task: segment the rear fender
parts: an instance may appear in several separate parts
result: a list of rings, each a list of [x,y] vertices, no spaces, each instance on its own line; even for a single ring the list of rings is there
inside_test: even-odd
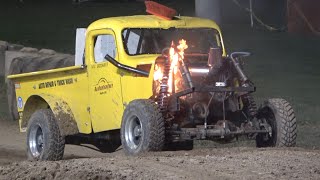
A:
[[[74,116],[70,108],[67,103],[63,100],[57,97],[51,95],[45,94],[40,94],[38,95],[34,95],[28,98],[24,107],[22,119],[20,123],[21,131],[25,131],[29,120],[31,116],[36,110],[41,109],[51,109],[54,115],[57,122],[62,135],[65,136],[69,135],[78,134],[79,130]]]

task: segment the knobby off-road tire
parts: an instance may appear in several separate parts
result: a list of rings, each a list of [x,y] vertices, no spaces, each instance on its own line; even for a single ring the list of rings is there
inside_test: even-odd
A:
[[[57,123],[51,110],[49,109],[39,109],[32,115],[29,121],[27,129],[27,155],[29,160],[48,160],[52,161],[61,160],[63,156],[64,152],[65,142],[65,138],[61,134]]]
[[[272,130],[272,136],[268,135],[267,138],[265,134],[259,134],[256,138],[256,143],[257,147],[292,147],[296,145],[297,129],[297,125],[295,115],[293,109],[287,101],[283,99],[270,99],[265,102],[263,107],[259,110],[258,115],[258,119],[266,119],[267,123],[271,126]]]
[[[165,141],[165,132],[164,119],[157,104],[150,100],[141,99],[139,100],[135,100],[129,103],[124,112],[121,127],[121,140],[123,148],[126,154],[131,155],[137,155],[144,152],[153,151],[160,151],[163,149]]]

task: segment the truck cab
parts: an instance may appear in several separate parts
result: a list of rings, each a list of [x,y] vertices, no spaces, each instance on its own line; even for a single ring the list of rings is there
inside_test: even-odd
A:
[[[180,37],[189,35],[190,39],[189,43],[192,43],[191,38],[196,39],[202,33],[207,33],[212,36],[215,44],[220,43],[219,46],[223,46],[220,30],[216,24],[209,20],[204,20],[196,18],[181,17],[170,21],[161,19],[158,17],[150,15],[151,16],[134,16],[128,17],[110,18],[99,20],[91,24],[87,29],[86,40],[85,62],[87,66],[89,81],[89,99],[92,128],[94,132],[100,132],[109,129],[119,129],[122,116],[125,106],[135,99],[148,99],[153,96],[153,76],[155,61],[164,48],[170,47],[172,40],[178,42]],[[149,76],[144,76],[118,68],[111,64],[105,57],[107,54],[122,64],[148,72]],[[200,38],[193,43],[199,43]],[[208,38],[203,35],[204,38]]]
[[[86,135],[95,134],[110,131],[119,131],[124,110],[129,103],[135,99],[150,99],[153,95],[153,75],[156,58],[161,54],[163,49],[170,47],[171,43],[179,37],[190,35],[190,43],[200,43],[197,37],[206,32],[205,38],[211,35],[215,45],[220,47],[225,56],[224,45],[219,27],[211,20],[189,17],[177,17],[172,20],[166,20],[153,15],[139,15],[132,16],[105,18],[93,22],[88,28],[80,30],[77,36],[75,66],[31,72],[20,74],[13,74],[7,77],[13,81],[15,86],[20,128],[21,132],[26,132],[33,114],[39,109],[48,108],[52,111],[62,136],[67,137],[79,134]],[[109,62],[104,56],[108,55],[120,64],[145,72],[147,76],[120,68]],[[69,138],[72,143],[74,138]]]

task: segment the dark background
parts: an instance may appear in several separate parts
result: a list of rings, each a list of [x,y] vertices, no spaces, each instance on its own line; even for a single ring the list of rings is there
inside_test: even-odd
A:
[[[298,146],[313,148],[320,148],[320,124],[319,120],[320,114],[320,70],[320,37],[313,35],[291,34],[284,31],[271,32],[260,26],[250,27],[248,13],[236,6],[232,0],[222,0],[222,22],[221,26],[226,48],[229,53],[238,50],[245,50],[254,53],[246,62],[245,70],[257,87],[256,98],[259,103],[270,97],[282,97],[286,99],[293,105],[298,120]],[[107,1],[86,2],[78,4],[68,0],[59,1],[39,0],[26,0],[22,2],[16,1],[0,2],[0,40],[40,48],[49,48],[60,52],[69,53],[74,53],[75,31],[76,27],[86,27],[95,20],[106,17],[141,14],[146,14],[143,2]],[[257,14],[266,24],[285,30],[286,26],[286,19],[285,2],[276,0],[259,0],[259,4],[253,4]],[[160,1],[165,4],[176,9],[182,15],[194,16],[194,0],[177,0],[175,1]],[[5,89],[1,78],[0,100],[0,117],[6,117],[6,102]],[[239,0],[243,6],[248,7],[248,0]]]

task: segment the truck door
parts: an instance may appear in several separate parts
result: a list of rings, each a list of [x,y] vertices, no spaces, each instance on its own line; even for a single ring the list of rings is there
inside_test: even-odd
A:
[[[121,125],[121,120],[123,112],[123,108],[121,88],[120,76],[117,68],[108,62],[104,58],[107,53],[118,61],[117,44],[116,46],[115,35],[112,30],[105,29],[103,30],[97,30],[89,32],[87,42],[87,50],[89,49],[90,63],[88,66],[89,78],[89,95],[90,107],[89,107],[93,131],[98,132],[115,129],[119,129]]]

